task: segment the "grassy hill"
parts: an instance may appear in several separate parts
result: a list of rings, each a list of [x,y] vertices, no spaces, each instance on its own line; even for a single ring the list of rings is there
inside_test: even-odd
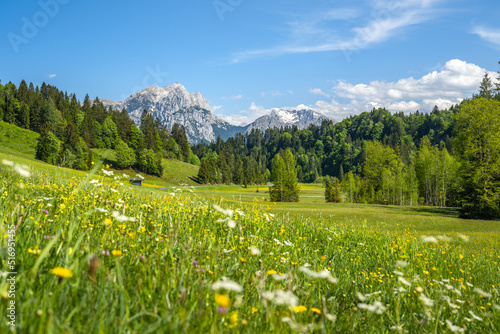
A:
[[[29,158],[34,158],[35,154],[35,148],[37,144],[38,133],[20,128],[14,125],[0,121],[0,148],[1,152],[5,153],[9,153],[14,155],[18,155]]]
[[[86,172],[73,170],[50,165],[40,161],[35,160],[35,150],[37,143],[38,133],[20,128],[16,126],[0,121],[0,158],[32,166],[36,169],[44,172],[59,173],[69,177],[86,175]],[[147,180],[143,183],[147,186],[166,188],[164,187],[183,185],[197,185],[195,180],[198,173],[199,167],[181,161],[164,159],[163,163],[164,171],[162,178],[147,175],[143,175]],[[116,160],[114,150],[108,149],[92,149],[95,162],[103,161],[103,166],[110,165],[108,169],[113,170],[121,175],[125,174],[131,176],[136,176],[137,172],[130,170],[116,170],[113,166]]]

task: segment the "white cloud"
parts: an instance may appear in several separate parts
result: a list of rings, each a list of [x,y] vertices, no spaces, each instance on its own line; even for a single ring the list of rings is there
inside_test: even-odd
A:
[[[293,91],[290,90],[284,93],[280,92],[282,91],[277,91],[261,92],[261,96],[263,97],[268,96],[274,97],[283,96],[287,94],[293,95]]]
[[[220,99],[225,100],[238,100],[243,98],[244,97],[240,94],[238,95],[237,95],[229,97],[223,97]]]
[[[212,111],[215,112],[223,108],[222,107],[222,106],[215,105],[211,107]]]
[[[312,94],[318,95],[322,95],[329,98],[329,95],[323,92],[321,89],[317,88],[313,88],[308,91]]]
[[[57,76],[57,74],[50,74],[47,76],[51,79]]]
[[[465,98],[470,97],[477,92],[486,70],[474,64],[456,59],[447,62],[443,68],[416,79],[412,77],[401,79],[395,82],[374,81],[367,84],[353,84],[342,81],[337,83],[332,89],[338,98],[350,99],[350,103],[342,104],[335,100],[327,101],[317,101],[312,107],[330,117],[340,120],[350,115],[355,115],[373,108],[384,107],[393,112],[403,112],[408,113],[417,111],[430,112],[436,104],[441,110],[459,103]],[[496,82],[494,72],[489,72],[492,82]]]
[[[252,122],[256,119],[268,113],[268,110],[261,106],[256,105],[253,101],[248,109],[249,110],[241,110],[238,114],[228,115],[216,115],[219,117],[232,124],[237,125],[245,125]]]
[[[414,0],[396,1],[374,0],[369,12],[362,15],[356,10],[349,8],[332,8],[318,12],[313,15],[309,13],[302,16],[289,24],[289,43],[264,49],[249,50],[233,54],[233,63],[259,56],[277,56],[287,54],[308,53],[330,51],[343,51],[349,61],[351,51],[365,49],[375,44],[383,42],[396,35],[404,33],[406,27],[420,24],[434,18],[440,11],[435,7],[442,0]],[[352,20],[351,25],[345,24],[341,27],[331,24],[344,15],[347,20]]]
[[[500,47],[500,29],[495,29],[483,27],[475,27],[472,32],[472,33],[477,35],[481,37],[483,39],[497,46],[498,47]]]

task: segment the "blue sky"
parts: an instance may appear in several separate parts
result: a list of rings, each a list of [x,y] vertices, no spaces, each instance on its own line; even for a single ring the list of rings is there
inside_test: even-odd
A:
[[[500,68],[500,2],[496,0],[409,0],[399,1],[381,0],[337,1],[323,0],[236,0],[146,1],[42,0],[38,1],[3,1],[0,7],[0,78],[3,83],[11,81],[18,84],[22,79],[40,85],[44,81],[72,93],[82,100],[86,93],[93,97],[121,100],[145,87],[152,85],[165,86],[179,81],[191,92],[199,91],[207,98],[215,114],[236,124],[248,122],[265,113],[269,108],[307,106],[338,120],[380,106],[395,111],[430,111],[435,104],[444,108],[476,92],[485,69],[495,74]]]

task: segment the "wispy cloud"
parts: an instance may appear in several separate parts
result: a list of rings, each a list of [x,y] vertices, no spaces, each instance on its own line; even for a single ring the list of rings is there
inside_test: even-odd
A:
[[[289,43],[262,49],[249,50],[233,54],[233,63],[260,56],[276,56],[291,54],[333,51],[342,51],[346,52],[365,49],[375,44],[383,42],[394,36],[404,33],[406,27],[420,24],[432,19],[440,12],[437,8],[437,4],[443,0],[412,0],[396,1],[374,0],[369,12],[361,15],[358,9],[348,8],[333,8],[315,13],[315,19],[309,19],[310,14],[288,23]],[[334,24],[341,18],[350,21],[342,24]]]
[[[312,94],[318,95],[322,95],[329,98],[330,96],[326,93],[322,91],[322,89],[317,88],[313,88],[308,91]]]
[[[472,32],[472,33],[477,35],[488,42],[496,46],[496,47],[500,47],[500,29],[496,29],[484,27],[475,27]]]
[[[47,76],[51,79],[57,76],[57,74],[50,74]]]
[[[243,98],[243,95],[239,94],[240,95],[237,95],[229,97],[222,97],[221,100],[239,100]]]

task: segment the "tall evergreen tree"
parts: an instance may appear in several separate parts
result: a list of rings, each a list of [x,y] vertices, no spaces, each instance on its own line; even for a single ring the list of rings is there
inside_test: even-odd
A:
[[[478,98],[465,103],[456,117],[457,123],[457,133],[456,150],[461,161],[461,171],[462,185],[460,193],[461,215],[467,218],[475,218],[492,219],[500,217],[500,101],[482,98]]]

